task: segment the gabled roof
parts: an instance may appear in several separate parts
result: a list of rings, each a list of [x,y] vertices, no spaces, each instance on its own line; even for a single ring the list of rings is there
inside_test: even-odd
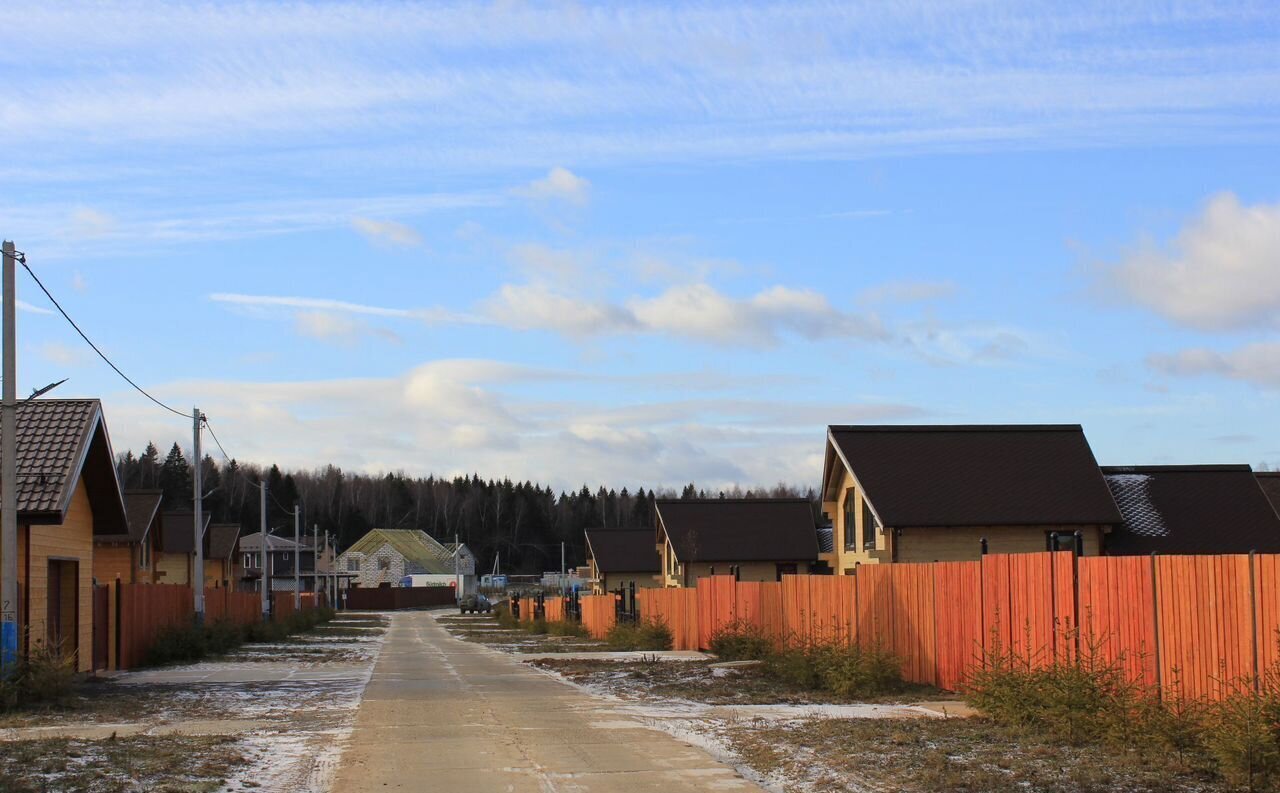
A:
[[[206,558],[213,559],[227,559],[235,553],[241,529],[238,524],[211,524],[206,533]]]
[[[78,480],[87,469],[93,474],[84,477],[87,493],[94,507],[95,531],[101,534],[126,534],[128,529],[123,500],[100,403],[97,399],[37,399],[17,402],[17,438],[18,512],[21,520],[33,523],[60,523],[64,519]]]
[[[188,510],[184,512],[165,512],[162,516],[162,528],[160,550],[165,553],[178,554],[191,554],[195,553],[194,522],[194,514]],[[208,531],[212,515],[206,512],[201,514],[203,519],[202,538]]]
[[[127,491],[123,493],[128,527],[128,532],[105,535],[95,535],[95,542],[112,543],[137,543],[143,540],[155,521],[163,498],[163,491],[155,489]]]
[[[1114,525],[1122,521],[1080,425],[997,425],[863,426],[830,426],[824,485],[826,500],[837,500],[840,494],[833,492],[835,465],[848,466],[881,524],[889,528],[1018,525]]]
[[[657,572],[662,568],[653,531],[649,529],[586,529],[586,540],[589,552],[594,559],[599,570],[605,573],[628,572]]]
[[[1248,465],[1206,465],[1202,466],[1154,466],[1104,467],[1102,471],[1125,519],[1123,525],[1106,538],[1106,553],[1114,555],[1135,555],[1151,553],[1214,553],[1280,552],[1280,520]]]
[[[267,542],[270,552],[276,552],[300,550],[304,551],[311,550],[311,546],[305,543],[295,543],[292,538],[269,534]],[[262,531],[248,533],[239,538],[238,543],[241,551],[257,552],[262,550]]]
[[[1280,472],[1271,471],[1269,472],[1255,472],[1255,476],[1264,493],[1267,497],[1277,513],[1280,514]]]
[[[369,555],[375,553],[385,546],[389,546],[401,557],[433,574],[448,574],[453,572],[453,554],[438,542],[424,532],[417,530],[372,529],[345,551],[343,555],[354,553]]]
[[[655,502],[659,524],[670,538],[677,557],[682,562],[699,562],[800,561],[817,559],[818,550],[812,506],[805,498],[777,499],[659,499]]]

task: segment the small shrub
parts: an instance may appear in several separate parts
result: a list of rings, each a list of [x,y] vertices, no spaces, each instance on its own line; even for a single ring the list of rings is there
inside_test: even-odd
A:
[[[508,603],[497,603],[493,608],[493,616],[500,626],[507,629],[514,629],[519,627],[519,621],[514,617]]]
[[[539,618],[529,622],[524,623],[525,630],[532,634],[541,635],[547,634],[549,631],[548,623],[543,619]]]
[[[40,705],[58,704],[66,699],[73,691],[78,678],[73,656],[67,656],[38,643],[25,657],[19,660],[12,674],[8,679],[0,680],[0,711]]]
[[[556,621],[547,623],[548,633],[557,636],[584,637],[588,637],[589,633],[579,622],[568,620]]]
[[[797,644],[793,643],[766,656],[763,665],[764,674],[798,688],[824,691],[841,698],[877,696],[902,690],[905,685],[900,672],[901,662],[894,654],[878,646],[862,647],[855,644],[831,643]]]
[[[1255,691],[1251,685],[1239,685],[1233,692],[1210,708],[1208,728],[1204,736],[1204,744],[1222,776],[1229,782],[1251,791],[1268,788],[1280,775],[1280,737],[1277,733],[1277,715],[1280,711],[1280,692],[1268,687]]]
[[[610,649],[618,651],[657,650],[670,650],[673,644],[673,635],[665,622],[656,620],[646,620],[638,623],[619,622],[614,625],[606,636],[606,642]]]
[[[772,641],[766,636],[761,628],[747,621],[740,620],[729,624],[718,631],[712,637],[710,643],[710,651],[722,660],[728,661],[745,660],[760,660],[769,656],[775,650]]]

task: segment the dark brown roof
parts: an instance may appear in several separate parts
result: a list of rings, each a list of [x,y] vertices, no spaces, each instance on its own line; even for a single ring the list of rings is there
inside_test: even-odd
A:
[[[223,559],[228,558],[235,552],[241,529],[238,524],[214,524],[209,526],[206,532],[206,558],[215,559]]]
[[[1255,472],[1255,476],[1264,493],[1267,497],[1277,513],[1280,514],[1280,472]]]
[[[184,512],[165,512],[162,516],[162,529],[161,550],[166,553],[181,554],[191,554],[195,552],[194,537],[194,514],[189,511]],[[211,516],[208,512],[202,515],[204,523],[202,534],[208,533]]]
[[[1280,552],[1280,519],[1263,492],[1249,465],[1209,465],[1205,466],[1156,466],[1106,467],[1102,470],[1125,519],[1123,526],[1112,532],[1105,541],[1106,553],[1114,555],[1135,555],[1155,552],[1172,554],[1271,553]]]
[[[828,435],[837,454],[847,462],[880,521],[889,528],[965,526],[1119,524],[1121,518],[1080,425],[961,425],[953,426],[830,426]]]
[[[124,497],[128,528],[127,532],[94,536],[95,541],[105,543],[134,543],[141,542],[157,516],[162,499],[162,490],[137,490],[125,492]]]
[[[657,499],[656,504],[658,518],[665,529],[681,562],[816,561],[818,550],[812,505],[806,498],[785,499]]]
[[[19,402],[17,408],[18,511],[21,518],[33,522],[61,522],[69,505],[78,478],[88,461],[93,457],[94,481],[88,484],[90,498],[95,502],[95,528],[102,533],[123,533],[127,531],[121,494],[99,401],[95,399],[38,399]]]
[[[656,546],[654,532],[648,529],[586,529],[587,544],[599,570],[603,572],[659,572],[661,565]]]

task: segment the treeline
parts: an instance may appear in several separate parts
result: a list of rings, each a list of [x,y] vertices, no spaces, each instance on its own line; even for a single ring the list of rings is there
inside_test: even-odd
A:
[[[294,503],[300,504],[303,525],[328,534],[340,549],[349,546],[372,528],[419,529],[446,543],[456,536],[477,554],[479,567],[488,571],[499,553],[503,572],[536,573],[560,568],[560,544],[564,541],[569,565],[584,564],[583,529],[594,527],[652,528],[654,499],[660,497],[696,498],[806,496],[817,505],[817,494],[782,484],[766,489],[707,492],[690,483],[680,491],[597,487],[557,493],[549,487],[529,482],[483,479],[478,475],[448,479],[408,476],[399,472],[376,476],[346,472],[332,465],[309,471],[287,471],[231,461],[222,465],[207,455],[202,462],[204,505],[214,521],[239,523],[247,533],[260,527],[260,483],[266,480],[268,524],[274,532],[292,534]],[[192,502],[192,467],[176,442],[162,460],[155,445],[150,443],[140,456],[128,451],[118,456],[118,473],[125,490],[152,488],[163,490],[166,509],[190,511]]]

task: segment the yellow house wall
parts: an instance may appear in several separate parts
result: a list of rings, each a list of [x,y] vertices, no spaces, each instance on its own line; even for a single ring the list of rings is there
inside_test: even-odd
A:
[[[648,588],[656,588],[661,585],[658,574],[654,573],[634,572],[618,572],[604,574],[601,585],[601,593],[617,591],[620,586],[628,591],[633,581],[637,589]]]
[[[987,538],[989,553],[1030,553],[1046,551],[1046,534],[1055,530],[1062,534],[1070,534],[1080,527],[1083,537],[1083,555],[1090,556],[1098,555],[1101,528],[1096,526],[1082,527],[1071,526],[1057,527],[1036,525],[1032,526],[905,528],[897,539],[899,562],[963,561],[975,560],[981,557],[981,538]]]
[[[842,574],[860,564],[873,564],[892,561],[892,536],[882,531],[874,531],[875,550],[864,550],[858,540],[863,536],[863,515],[864,499],[851,474],[840,465],[841,477],[837,492],[837,499],[833,502],[825,502],[824,509],[832,518],[834,530],[834,562],[832,566],[837,574]],[[855,500],[854,520],[850,526],[845,526],[845,498],[851,492]],[[854,538],[855,549],[845,548],[850,538]]]
[[[19,562],[19,576],[28,597],[26,613],[30,617],[27,626],[29,643],[44,645],[48,640],[48,564],[50,559],[77,561],[78,576],[73,592],[78,601],[77,614],[77,666],[79,671],[92,671],[92,587],[94,572],[94,552],[92,511],[82,483],[77,483],[64,523],[54,525],[32,525],[19,534],[29,536],[29,579],[23,578],[28,575],[26,553],[28,544],[23,540]]]
[[[204,559],[204,582],[206,588],[212,588],[224,586],[229,579],[226,560],[216,560]]]
[[[134,563],[135,545],[122,543],[120,544],[96,544],[94,549],[93,574],[99,584],[112,584],[118,579],[125,583],[135,583]]]
[[[187,554],[157,553],[155,558],[155,583],[189,585],[190,581],[190,564],[191,556]]]

